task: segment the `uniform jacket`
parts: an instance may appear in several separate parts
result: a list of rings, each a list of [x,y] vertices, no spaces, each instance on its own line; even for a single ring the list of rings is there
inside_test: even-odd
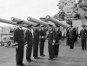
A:
[[[68,31],[67,29],[66,37],[69,37],[70,35],[69,29]]]
[[[83,31],[83,28],[80,32],[81,39],[86,39],[87,34],[85,28]]]
[[[75,29],[73,28],[70,32],[70,39],[74,39],[75,37]]]
[[[33,42],[32,32],[29,30],[27,30],[25,34],[25,41],[29,43],[27,44],[32,44]]]
[[[61,39],[62,35],[62,33],[59,29],[58,31],[55,31],[54,36],[55,41],[57,42]]]
[[[43,31],[41,28],[40,32],[40,36],[46,36],[46,32],[43,28]]]
[[[48,43],[53,43],[54,37],[54,31],[52,30],[50,30],[48,36]]]
[[[14,32],[14,42],[17,42],[18,44],[18,46],[24,46],[25,42],[24,37],[24,31],[19,29],[18,27]]]
[[[34,41],[39,41],[40,31],[37,29],[35,29],[34,32]]]

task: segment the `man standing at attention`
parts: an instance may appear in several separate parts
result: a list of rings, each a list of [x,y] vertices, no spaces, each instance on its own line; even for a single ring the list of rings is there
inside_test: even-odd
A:
[[[40,34],[39,29],[40,24],[38,24],[35,26],[34,33],[34,38],[33,51],[33,55],[34,59],[40,59],[38,56],[38,50],[39,42],[39,38]]]
[[[62,32],[60,30],[60,26],[58,25],[56,25],[55,30],[54,37],[55,41],[54,46],[54,54],[56,58],[58,57],[59,49],[59,41],[62,37]]]
[[[25,42],[27,43],[26,54],[26,58],[27,62],[31,62],[32,60],[31,59],[31,55],[33,42],[33,34],[32,29],[33,31],[32,26],[33,25],[30,25],[26,27],[28,28],[28,29],[25,34]]]
[[[46,26],[42,25],[41,27],[40,34],[40,56],[45,56],[44,53],[44,45],[46,37],[46,30],[43,28]]]
[[[54,58],[54,44],[53,46],[54,40],[54,34],[53,25],[49,24],[49,27],[48,32],[49,30],[48,39],[48,46],[49,58],[48,60],[53,60]]]
[[[14,42],[16,46],[16,62],[17,66],[26,66],[23,64],[23,60],[24,48],[25,43],[24,38],[24,32],[22,28],[23,24],[23,21],[21,21],[17,23],[19,27],[14,31]]]
[[[86,50],[86,37],[87,35],[86,30],[84,25],[82,25],[82,30],[80,31],[80,35],[82,43],[82,50]]]

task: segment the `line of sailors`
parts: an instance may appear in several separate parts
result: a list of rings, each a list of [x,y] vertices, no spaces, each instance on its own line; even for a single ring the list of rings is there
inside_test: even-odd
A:
[[[87,31],[86,26],[82,25],[82,30],[81,28],[80,33],[79,35],[76,29],[77,28],[75,28],[72,26],[68,28],[67,29],[66,38],[67,36],[66,40],[67,38],[66,45],[68,45],[70,46],[70,49],[74,49],[74,44],[77,40],[78,37],[81,38],[82,50],[86,50],[86,43],[87,35]]]
[[[35,26],[33,26],[37,29],[32,29],[32,25],[27,26],[28,29],[27,30],[24,34],[24,32],[22,28],[23,24],[23,21],[21,21],[17,23],[19,27],[16,29],[15,28],[14,35],[14,43],[16,46],[16,62],[17,66],[25,66],[23,63],[24,49],[24,45],[27,45],[26,50],[26,58],[27,62],[29,62],[33,61],[31,58],[32,48],[33,50],[33,55],[34,59],[40,59],[40,57],[38,57],[38,45],[40,48],[40,56],[45,56],[44,53],[44,45],[46,38],[46,33],[47,31],[46,31],[44,26],[41,26],[40,28],[40,24],[39,24]],[[54,28],[53,26],[49,24],[48,30],[49,34],[48,32],[48,45],[49,59],[50,60],[55,59],[53,58],[58,57],[59,47],[59,40],[60,40],[62,36],[62,32],[60,30],[59,26],[57,25],[58,26]]]

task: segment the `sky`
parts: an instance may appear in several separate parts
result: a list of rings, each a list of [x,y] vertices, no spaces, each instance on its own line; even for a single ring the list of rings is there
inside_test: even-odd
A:
[[[0,0],[0,9],[1,7],[0,12],[0,18],[7,19],[7,20],[11,20],[11,17],[14,17],[22,19],[27,20],[27,17],[30,16],[34,18],[39,19],[41,17],[45,17],[47,15],[51,15],[51,16],[57,13],[58,13],[59,9],[58,11],[58,5],[57,7],[58,3],[59,0]],[[4,25],[3,26],[6,24],[1,24],[0,22],[0,25]],[[6,25],[8,25],[7,23]]]

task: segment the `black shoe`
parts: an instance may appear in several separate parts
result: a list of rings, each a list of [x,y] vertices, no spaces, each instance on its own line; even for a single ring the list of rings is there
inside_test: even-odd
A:
[[[33,60],[30,60],[28,61],[33,62]]]
[[[74,48],[69,48],[72,49]]]
[[[86,48],[85,49],[86,51]]]
[[[40,57],[34,57],[34,59],[40,59]]]
[[[58,58],[58,56],[55,56],[55,58]]]
[[[20,66],[22,65],[18,65],[16,66]]]
[[[84,50],[83,48],[82,50]]]
[[[34,61],[30,59],[28,60],[26,61],[28,62],[32,62]]]
[[[25,64],[23,64],[20,66],[25,66]]]
[[[39,55],[41,56],[45,56],[44,53],[43,55]]]
[[[48,58],[48,60],[54,60],[54,58]]]
[[[19,64],[16,66],[25,66],[25,64]]]

